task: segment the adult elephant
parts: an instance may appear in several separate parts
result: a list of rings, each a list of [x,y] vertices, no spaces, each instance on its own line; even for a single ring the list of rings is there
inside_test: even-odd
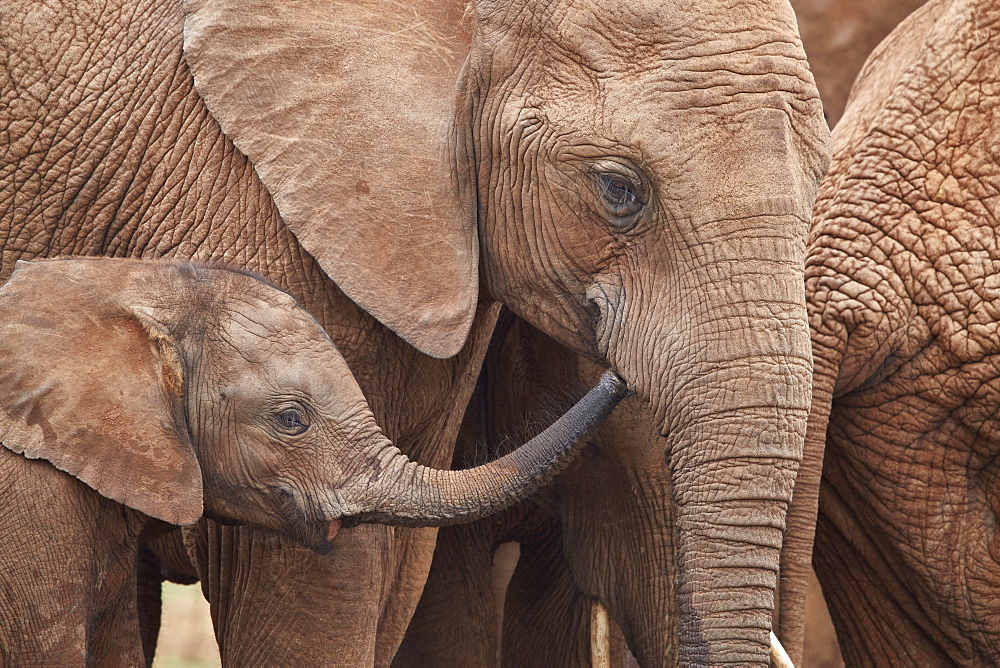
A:
[[[826,444],[814,558],[848,665],[992,665],[1000,652],[1000,624],[994,611],[1000,577],[996,544],[1000,394],[1000,318],[1000,243],[995,212],[1000,193],[996,138],[1000,123],[1000,9],[990,0],[932,0],[902,23],[874,52],[859,77],[843,119],[834,134],[835,156],[817,203],[807,265],[807,286],[817,378],[800,489],[814,489]]]
[[[835,126],[843,114],[853,82],[873,49],[907,16],[926,2],[926,0],[792,0],[804,47],[822,99],[826,116],[831,127]]]
[[[576,350],[590,353],[561,322],[552,323],[536,303],[539,297],[523,288],[517,293],[497,285],[513,285],[529,271],[532,275],[531,286],[546,285],[554,276],[566,284],[566,295],[551,305],[567,312],[574,293],[604,297],[608,282],[626,312],[613,317],[617,331],[606,335],[598,331],[598,342],[610,341],[608,348],[598,348],[596,357],[611,359],[616,369],[632,363],[640,368],[640,377],[664,384],[652,393],[639,386],[646,411],[645,451],[638,445],[625,466],[644,480],[634,499],[623,493],[623,502],[633,504],[627,511],[644,516],[631,529],[651,529],[650,541],[659,545],[645,553],[642,568],[650,578],[610,583],[613,576],[602,573],[597,563],[588,593],[596,597],[600,593],[618,597],[618,616],[630,626],[630,644],[648,665],[677,660],[685,662],[765,661],[762,628],[756,621],[771,617],[751,599],[735,593],[753,580],[765,596],[774,573],[727,567],[736,562],[761,566],[763,554],[743,543],[750,534],[765,551],[778,545],[762,535],[763,525],[783,526],[778,516],[756,515],[752,509],[776,501],[781,505],[779,487],[761,484],[783,467],[774,459],[765,462],[769,446],[762,447],[750,415],[768,406],[788,405],[761,385],[766,395],[746,403],[749,377],[742,374],[753,368],[770,380],[781,370],[756,366],[768,356],[752,352],[754,334],[747,338],[748,348],[734,338],[760,327],[751,323],[763,314],[750,295],[757,287],[773,293],[773,285],[728,284],[722,275],[760,275],[757,269],[734,263],[739,253],[746,257],[760,250],[762,256],[768,253],[770,216],[752,214],[768,197],[747,179],[738,191],[730,190],[741,201],[713,202],[711,197],[702,200],[708,208],[703,213],[688,207],[700,195],[685,186],[700,168],[693,158],[671,159],[656,165],[646,160],[645,169],[658,171],[651,178],[634,175],[621,185],[598,183],[602,192],[620,196],[620,206],[638,200],[638,206],[623,208],[624,215],[647,214],[653,221],[649,226],[635,228],[618,265],[621,278],[602,281],[600,272],[609,272],[597,262],[574,266],[552,261],[553,249],[580,248],[595,242],[573,234],[565,220],[578,220],[580,211],[613,220],[581,185],[570,178],[576,174],[567,167],[553,169],[550,157],[564,151],[572,158],[596,155],[601,147],[565,147],[577,137],[562,139],[567,127],[576,136],[581,126],[622,133],[607,144],[646,146],[645,154],[670,154],[676,146],[700,142],[728,155],[727,148],[715,143],[721,136],[681,137],[674,134],[678,128],[703,128],[701,113],[725,118],[736,110],[684,101],[692,99],[682,86],[662,90],[653,78],[647,79],[649,90],[665,94],[659,98],[661,120],[652,134],[637,120],[635,110],[619,111],[620,126],[612,113],[601,112],[589,121],[579,109],[582,97],[565,91],[607,90],[612,99],[628,100],[628,89],[615,90],[614,60],[606,57],[598,61],[588,58],[592,44],[575,55],[552,59],[539,56],[537,65],[528,59],[507,65],[519,81],[550,80],[551,91],[534,99],[504,100],[509,107],[489,114],[489,123],[508,129],[514,148],[501,144],[499,154],[513,166],[502,172],[494,167],[496,148],[488,148],[480,172],[480,203],[501,204],[500,210],[488,209],[480,218],[487,257],[486,276],[494,291],[518,314]],[[485,527],[485,533],[477,533],[475,528],[453,532],[439,552],[441,558],[434,581],[397,661],[401,664],[479,665],[497,659],[496,620],[475,607],[476,597],[489,589],[488,573],[493,547],[503,539],[520,537],[532,529],[514,525],[525,520],[514,513],[501,521],[510,525]],[[607,81],[572,85],[572,69],[565,61],[589,59]],[[572,33],[572,25],[587,23],[573,16],[545,21],[536,30],[547,39]],[[739,239],[743,249],[735,254],[701,258],[700,254],[726,238]],[[704,581],[728,580],[731,595],[691,591],[692,578]],[[741,208],[746,212],[723,224],[731,230],[713,229],[720,206]],[[675,65],[633,63],[643,58],[622,55],[623,65],[640,71],[673,70]],[[731,551],[701,552],[690,543],[693,537],[726,543]],[[495,232],[499,222],[509,225],[510,215],[519,221],[514,230],[529,229],[511,242],[509,235]],[[549,651],[526,654],[543,662],[576,655],[548,647]],[[609,552],[600,556],[600,562],[621,573],[630,566]],[[703,642],[719,652],[695,654],[685,642],[674,642],[676,637]],[[650,191],[640,185],[647,178],[656,184],[656,212],[645,211]],[[734,631],[728,605],[746,608],[746,616],[734,625],[745,625],[742,631]],[[518,263],[496,280],[492,265],[514,257]],[[558,536],[535,561],[541,568],[560,546]],[[539,192],[546,196],[535,211],[524,212],[526,197]],[[732,476],[721,471],[735,463],[718,453],[728,450],[741,464]],[[728,526],[724,531],[700,525],[698,514]],[[717,494],[719,499],[731,494],[728,510],[704,500]],[[533,246],[533,262],[512,251],[524,245]],[[601,548],[583,545],[579,557],[582,562]],[[718,493],[701,482],[712,477],[723,482]],[[775,166],[741,164],[736,170],[771,169]],[[684,25],[684,8],[672,7],[674,19]],[[743,647],[725,640],[726,634],[744,637]],[[765,225],[753,231],[744,224],[749,219],[757,219]],[[605,535],[612,549],[618,546],[613,530]],[[732,383],[742,388],[732,395],[721,389]],[[693,562],[716,572],[711,574],[689,568]],[[687,495],[696,489],[706,496],[697,501]],[[502,187],[500,194],[482,191],[484,183],[491,189]],[[580,274],[596,282],[590,291]],[[481,66],[471,60],[469,67],[474,75]],[[541,185],[525,182],[530,177],[541,178]],[[563,577],[559,586],[578,586]],[[749,306],[744,321],[739,302]],[[623,37],[621,32],[611,38],[612,25],[607,43]],[[606,585],[620,585],[617,592],[609,593]],[[739,144],[750,135],[732,135]],[[704,174],[707,180],[732,176]],[[702,66],[693,63],[680,64],[680,69]],[[706,434],[717,427],[727,435]],[[513,54],[532,53],[524,46]],[[671,523],[671,512],[677,509],[676,523]],[[702,466],[713,473],[694,473]],[[692,297],[702,302],[692,310]],[[647,22],[649,32],[655,29],[655,22]],[[629,78],[627,71],[618,75],[624,81]],[[520,45],[515,38],[508,38],[512,46]],[[619,310],[605,308],[599,315]],[[501,96],[516,96],[501,89]],[[654,54],[662,59],[665,48]],[[679,526],[679,538],[671,532]],[[456,590],[472,595],[463,598]],[[495,246],[494,238],[506,242]],[[579,203],[573,200],[582,191]],[[662,46],[670,47],[670,37]],[[704,445],[691,445],[705,439]],[[662,319],[651,323],[649,317]],[[535,107],[543,107],[544,116]]]
[[[7,66],[0,107],[9,140],[2,165],[3,271],[16,259],[61,253],[193,257],[225,261],[261,273],[299,297],[342,350],[388,436],[422,463],[445,466],[501,300],[541,330],[621,374],[651,408],[675,474],[680,660],[687,663],[765,662],[783,520],[802,448],[811,374],[801,269],[808,212],[827,159],[827,135],[787,1],[767,0],[750,14],[726,3],[640,5],[503,2],[464,5],[309,2],[108,2],[83,5],[12,2],[0,8]],[[331,556],[322,558],[278,538],[205,520],[187,535],[226,663],[386,664],[401,640],[429,566],[435,532],[364,525],[341,533]]]

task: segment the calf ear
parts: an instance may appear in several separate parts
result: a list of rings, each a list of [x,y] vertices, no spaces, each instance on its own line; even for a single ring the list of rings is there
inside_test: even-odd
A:
[[[183,399],[183,371],[178,351],[167,330],[152,318],[128,286],[163,279],[168,274],[163,264],[103,259],[82,259],[19,263],[12,277],[0,291],[0,441],[4,446],[29,458],[44,459],[82,481],[100,494],[156,518],[175,524],[191,524],[200,518],[203,509],[201,473],[185,421]]]

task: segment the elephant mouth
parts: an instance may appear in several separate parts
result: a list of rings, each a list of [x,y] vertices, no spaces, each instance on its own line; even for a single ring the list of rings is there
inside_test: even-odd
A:
[[[329,554],[333,548],[332,542],[342,527],[347,524],[341,519],[328,520],[321,511],[309,509],[303,502],[302,496],[294,491],[284,487],[278,486],[270,489],[270,494],[277,519],[276,525],[267,526],[263,528],[290,539],[303,546],[320,554]]]
[[[300,515],[301,523],[288,523],[285,528],[276,532],[321,555],[329,554],[333,549],[333,541],[340,529],[341,521],[336,519],[332,522],[309,520],[304,515]]]
[[[277,526],[270,523],[262,523],[241,520],[228,516],[208,511],[204,512],[204,517],[225,526],[251,526],[258,530],[288,538],[299,544],[320,554],[329,554],[333,548],[332,542],[341,528],[342,520],[329,521],[309,519],[303,510],[296,508],[290,513],[282,514]]]

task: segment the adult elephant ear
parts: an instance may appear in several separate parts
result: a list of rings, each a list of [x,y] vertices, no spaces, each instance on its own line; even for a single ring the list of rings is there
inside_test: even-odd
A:
[[[250,160],[275,201],[282,218],[324,270],[351,299],[420,350],[436,357],[450,357],[462,347],[472,322],[478,295],[478,244],[472,198],[463,204],[450,157],[453,140],[457,78],[470,46],[471,20],[464,17],[464,3],[345,0],[185,0],[184,52],[198,91],[226,134]]]

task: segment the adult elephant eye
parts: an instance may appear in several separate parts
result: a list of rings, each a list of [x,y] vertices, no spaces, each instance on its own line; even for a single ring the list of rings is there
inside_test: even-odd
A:
[[[285,434],[292,435],[298,435],[303,433],[307,430],[309,426],[305,418],[300,410],[295,408],[285,408],[274,416],[276,426],[279,431]]]
[[[612,172],[597,172],[596,177],[597,189],[608,212],[613,218],[620,219],[625,222],[640,212],[645,206],[640,186],[623,174]]]

